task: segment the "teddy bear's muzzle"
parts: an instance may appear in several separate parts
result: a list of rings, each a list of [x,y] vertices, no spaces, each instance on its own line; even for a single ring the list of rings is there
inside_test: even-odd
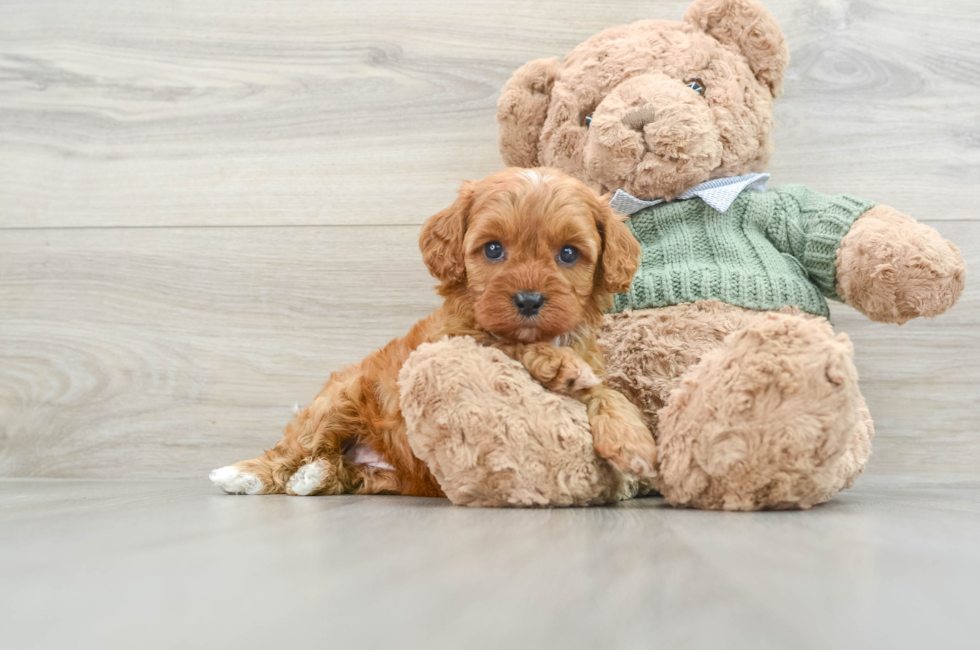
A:
[[[609,191],[622,189],[640,198],[672,198],[690,187],[705,181],[721,163],[722,145],[713,115],[705,99],[682,81],[659,73],[651,73],[630,78],[611,91],[595,109],[589,128],[585,152],[585,163],[590,175]]]

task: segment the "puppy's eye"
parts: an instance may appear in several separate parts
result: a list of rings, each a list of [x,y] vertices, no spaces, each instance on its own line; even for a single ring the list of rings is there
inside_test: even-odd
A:
[[[706,87],[701,80],[697,78],[693,78],[685,81],[685,85],[690,88],[696,92],[703,97],[706,91]]]
[[[579,257],[579,252],[575,247],[568,245],[561,247],[558,257],[559,261],[567,265],[571,265],[575,263]]]
[[[486,257],[490,260],[500,260],[503,256],[503,245],[498,241],[492,241],[485,244],[484,250]]]

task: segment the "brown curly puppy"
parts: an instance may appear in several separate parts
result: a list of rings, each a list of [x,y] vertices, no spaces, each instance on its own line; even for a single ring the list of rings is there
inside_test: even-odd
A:
[[[406,495],[444,496],[428,468],[412,454],[399,404],[398,374],[408,355],[420,345],[449,336],[470,336],[483,345],[495,347],[522,364],[534,379],[553,391],[578,396],[586,405],[596,451],[625,471],[648,476],[656,465],[656,446],[636,407],[596,378],[603,365],[595,337],[613,293],[627,290],[637,268],[640,249],[626,226],[614,215],[605,201],[582,183],[556,170],[511,168],[476,182],[464,182],[455,203],[426,221],[419,241],[426,266],[438,281],[444,304],[410,331],[360,362],[334,373],[311,405],[298,413],[274,448],[257,458],[212,471],[210,480],[227,492],[252,494],[287,493],[292,495],[397,493]]]

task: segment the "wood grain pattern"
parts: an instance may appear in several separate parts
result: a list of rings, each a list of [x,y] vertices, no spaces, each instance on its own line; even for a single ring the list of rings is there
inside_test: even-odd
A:
[[[129,477],[194,476],[214,466],[247,457],[276,442],[293,403],[309,401],[328,374],[401,334],[439,303],[415,245],[418,229],[412,225],[383,227],[92,229],[3,231],[0,240],[0,349],[5,353],[0,379],[0,476]],[[962,351],[980,349],[980,295],[971,289],[960,305],[944,317],[898,327],[872,323],[846,307],[834,311],[835,326],[854,338],[863,387],[879,427],[873,467],[883,472],[971,471],[980,459],[975,397],[980,393],[975,357]],[[941,224],[943,234],[969,244],[967,262],[980,266],[980,223],[955,221]]]
[[[0,476],[178,476],[198,474],[207,466],[251,456],[277,440],[295,402],[310,401],[329,374],[401,334],[439,303],[416,246],[417,226],[405,227],[31,230],[3,232],[0,238],[0,304],[9,305],[0,316],[0,346],[6,359],[0,378]]]
[[[498,89],[515,68],[533,57],[559,56],[604,27],[651,17],[680,19],[688,2],[587,2],[498,0],[460,3],[364,0],[357,2],[206,2],[182,3],[40,0],[9,0],[0,11],[0,227],[34,227],[163,225],[416,224],[440,208],[462,177],[480,177],[500,168],[493,115]],[[772,165],[775,182],[805,182],[817,190],[854,193],[897,206],[923,219],[977,219],[975,180],[980,174],[980,53],[980,12],[971,0],[876,2],[776,0],[767,3],[787,33],[793,57],[785,94],[777,104],[777,153]]]
[[[189,477],[274,443],[293,405],[311,398],[328,373],[402,333],[438,302],[415,246],[419,223],[448,203],[462,177],[479,177],[500,168],[493,111],[498,89],[514,68],[531,58],[560,55],[601,28],[646,17],[680,18],[687,1],[579,2],[499,0],[461,3],[220,0],[183,3],[40,0],[8,0],[0,5],[0,476],[77,477]],[[777,103],[777,150],[771,168],[774,184],[799,181],[823,192],[852,192],[894,205],[935,226],[961,246],[972,269],[980,268],[980,44],[980,8],[971,0],[876,2],[773,0],[767,3],[786,31],[793,57],[784,95]],[[835,326],[854,338],[862,385],[879,427],[870,471],[881,473],[970,472],[980,467],[980,292],[972,281],[959,306],[939,319],[897,327],[875,324],[846,308],[834,309]]]

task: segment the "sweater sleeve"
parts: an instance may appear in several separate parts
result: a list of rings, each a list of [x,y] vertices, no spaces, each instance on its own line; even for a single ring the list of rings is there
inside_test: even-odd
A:
[[[793,257],[800,264],[810,280],[825,297],[840,301],[836,288],[836,254],[842,240],[858,217],[874,206],[873,202],[847,195],[825,195],[808,189],[801,185],[785,185],[770,191],[771,203],[765,230],[767,237],[780,252]]]

